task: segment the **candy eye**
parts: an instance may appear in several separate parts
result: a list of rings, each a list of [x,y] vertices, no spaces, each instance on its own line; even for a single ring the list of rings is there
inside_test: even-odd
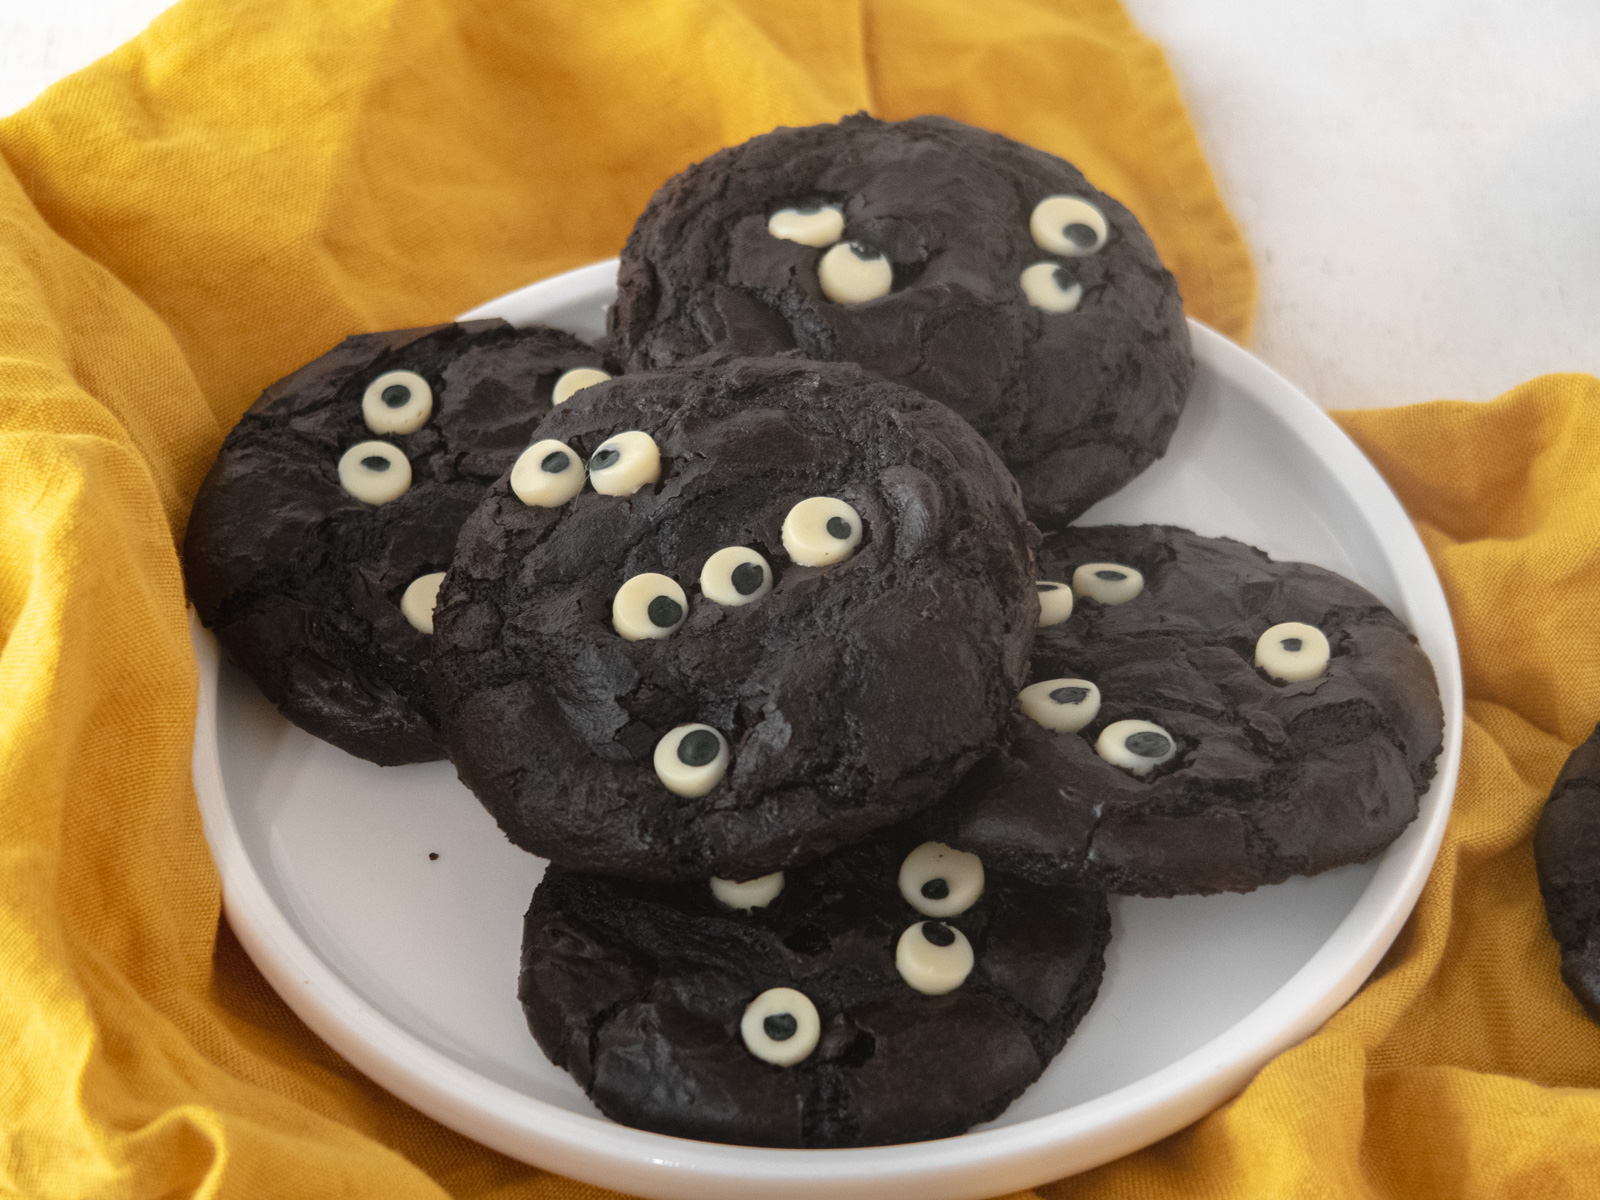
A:
[[[1021,691],[1020,702],[1023,713],[1044,728],[1053,732],[1077,732],[1092,722],[1098,713],[1102,701],[1096,684],[1082,679],[1060,678],[1032,684]]]
[[[826,566],[847,558],[861,540],[862,521],[854,509],[844,501],[830,497],[811,497],[796,504],[786,516],[781,533],[784,550],[794,563],[804,566]]]
[[[446,575],[443,571],[420,576],[405,589],[400,602],[401,613],[412,626],[422,633],[431,635],[434,631],[434,612],[441,583]]]
[[[383,373],[369,384],[363,396],[362,409],[366,425],[372,432],[382,434],[405,434],[414,432],[426,422],[431,413],[433,400],[431,387],[423,377],[406,369]]]
[[[814,247],[828,246],[838,241],[843,231],[844,223],[841,209],[835,205],[820,206],[801,206],[781,209],[771,215],[767,226],[769,234],[776,238]]]
[[[890,292],[893,280],[893,271],[888,259],[879,251],[861,242],[853,241],[836,244],[823,255],[818,265],[819,282],[826,297],[837,304],[857,305],[882,297]]]
[[[653,765],[659,779],[672,793],[689,798],[703,796],[715,787],[726,772],[730,757],[726,739],[716,730],[704,724],[688,724],[674,728],[658,742],[653,755]]]
[[[1096,751],[1105,761],[1125,769],[1138,776],[1145,776],[1155,767],[1170,760],[1176,754],[1176,744],[1169,733],[1154,723],[1141,720],[1121,720],[1108,725],[1101,733],[1096,743]]]
[[[374,506],[389,502],[404,494],[412,482],[411,466],[405,455],[393,445],[379,441],[365,441],[352,446],[342,455],[337,467],[339,480],[343,489],[355,499]]]
[[[1116,605],[1135,599],[1143,591],[1144,581],[1142,573],[1131,567],[1114,563],[1090,563],[1079,566],[1073,573],[1072,588],[1077,597],[1092,599],[1103,605]]]
[[[660,473],[660,458],[658,446],[649,434],[639,431],[629,431],[615,435],[602,444],[589,459],[589,479],[598,493],[614,496],[631,495],[640,488],[657,480]]]
[[[820,1035],[820,1020],[815,1006],[802,992],[780,986],[761,993],[748,1005],[741,1019],[740,1032],[747,1049],[756,1057],[775,1066],[788,1067],[801,1062],[816,1048]]]
[[[1075,311],[1082,300],[1083,290],[1081,283],[1071,279],[1063,266],[1045,260],[1025,268],[1020,277],[1021,287],[1030,305],[1053,314],[1063,314]]]
[[[1043,627],[1058,624],[1068,619],[1073,611],[1073,593],[1067,585],[1057,582],[1039,581],[1036,586],[1040,608],[1039,625]]]
[[[627,580],[615,594],[612,607],[612,621],[615,631],[626,640],[633,641],[665,638],[677,630],[687,617],[687,597],[682,588],[672,578],[656,573],[642,573]]]
[[[706,562],[700,574],[700,589],[706,597],[723,606],[739,606],[751,603],[765,596],[772,588],[771,568],[760,554],[746,547],[728,547],[714,553]]]
[[[1030,219],[1030,231],[1036,244],[1045,251],[1062,256],[1077,257],[1093,254],[1104,245],[1107,237],[1107,222],[1099,209],[1081,198],[1068,195],[1052,195],[1042,200],[1035,206]]]
[[[782,891],[784,884],[784,873],[781,871],[746,881],[737,881],[715,877],[710,880],[710,889],[715,899],[728,908],[745,911],[768,906]]]
[[[960,930],[938,921],[925,921],[910,926],[902,934],[896,947],[896,966],[904,981],[918,992],[929,995],[942,995],[959,987],[969,975],[974,965],[974,955],[970,942]]]
[[[937,842],[925,842],[909,853],[903,862],[898,875],[898,885],[903,898],[918,912],[931,917],[952,917],[968,910],[983,893],[985,879],[983,865],[978,856],[957,850]]]
[[[544,439],[535,443],[521,454],[512,468],[509,482],[514,493],[523,503],[533,507],[556,507],[567,502],[582,490],[586,475],[577,455],[567,444],[555,439]]]
[[[1265,631],[1258,640],[1255,652],[1255,665],[1280,682],[1299,682],[1318,677],[1326,670],[1330,656],[1329,643],[1320,629],[1303,623],[1289,622],[1273,626]]]
[[[612,378],[608,372],[596,368],[582,367],[569,370],[558,377],[553,387],[551,401],[552,405],[562,404],[580,390]]]

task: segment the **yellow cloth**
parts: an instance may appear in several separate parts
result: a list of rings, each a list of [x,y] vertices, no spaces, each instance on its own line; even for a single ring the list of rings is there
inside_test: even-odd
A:
[[[227,428],[263,385],[354,331],[432,322],[527,281],[614,253],[652,188],[687,162],[779,123],[812,123],[863,107],[887,117],[944,111],[1067,155],[1139,213],[1178,276],[1191,313],[1243,339],[1254,285],[1247,255],[1211,181],[1161,55],[1110,0],[999,0],[973,7],[928,0],[707,0],[597,4],[552,0],[188,0],[130,44],[0,124],[0,1047],[0,1192],[33,1197],[570,1197],[600,1193],[513,1162],[437,1126],[369,1083],[306,1031],[256,974],[225,926],[187,775],[196,686],[175,547],[193,491]],[[1240,1100],[1168,1142],[1088,1176],[1041,1190],[1048,1195],[1455,1195],[1594,1194],[1600,1109],[1580,1086],[1597,1082],[1600,1036],[1561,989],[1532,884],[1527,835],[1548,779],[1600,705],[1584,515],[1597,439],[1594,381],[1561,379],[1534,383],[1492,407],[1435,406],[1348,419],[1423,522],[1461,622],[1473,719],[1457,816],[1423,903],[1375,982],[1320,1035],[1270,1066]]]

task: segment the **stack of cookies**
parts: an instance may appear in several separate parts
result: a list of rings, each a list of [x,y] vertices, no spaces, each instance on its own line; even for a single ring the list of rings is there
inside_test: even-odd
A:
[[[1366,591],[1330,572],[1168,526],[1079,528],[1070,522],[1165,452],[1193,368],[1177,289],[1134,217],[1058,158],[940,117],[890,124],[857,115],[836,125],[778,130],[691,167],[654,196],[625,247],[609,337],[597,349],[556,331],[484,322],[356,337],[267,390],[230,435],[195,504],[184,557],[200,616],[290,720],[380,765],[448,758],[509,839],[551,863],[526,915],[519,994],[535,1039],[615,1120],[680,1136],[773,1146],[864,1146],[948,1136],[997,1115],[1045,1069],[1095,998],[1110,932],[1106,895],[1238,891],[1374,856],[1413,818],[1442,742],[1442,715],[1430,665],[1402,623]]]

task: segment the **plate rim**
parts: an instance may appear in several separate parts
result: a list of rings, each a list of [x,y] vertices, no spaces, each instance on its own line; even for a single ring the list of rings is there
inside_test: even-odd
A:
[[[1091,1100],[1018,1123],[929,1142],[883,1147],[795,1150],[723,1145],[643,1131],[551,1104],[484,1077],[409,1033],[357,993],[316,951],[275,903],[247,850],[226,796],[218,737],[219,648],[191,610],[190,625],[199,667],[199,694],[192,767],[205,836],[221,880],[224,910],[240,943],[276,991],[307,1026],[369,1078],[436,1121],[512,1157],[598,1185],[669,1200],[731,1199],[759,1186],[773,1200],[883,1196],[887,1188],[929,1200],[959,1200],[1026,1188],[1097,1166],[1177,1132],[1235,1094],[1273,1057],[1308,1037],[1353,996],[1394,940],[1420,895],[1441,845],[1459,773],[1464,711],[1459,653],[1445,593],[1420,538],[1388,484],[1350,438],[1300,390],[1232,340],[1189,318],[1196,358],[1259,401],[1328,466],[1369,528],[1401,592],[1413,629],[1427,629],[1447,723],[1437,774],[1416,821],[1385,854],[1355,904],[1319,948],[1272,994],[1219,1035],[1155,1072]],[[582,302],[615,276],[617,259],[608,259],[530,284],[461,314],[462,321]]]

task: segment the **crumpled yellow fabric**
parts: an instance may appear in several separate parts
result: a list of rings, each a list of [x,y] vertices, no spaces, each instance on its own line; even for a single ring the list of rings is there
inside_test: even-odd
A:
[[[1250,260],[1210,178],[1163,58],[1111,0],[665,0],[597,4],[551,0],[186,0],[134,41],[0,124],[0,1062],[0,1193],[32,1197],[579,1197],[603,1193],[503,1158],[431,1122],[368,1082],[310,1034],[263,982],[226,928],[188,777],[196,685],[176,549],[191,497],[225,430],[264,385],[352,332],[433,322],[528,281],[614,253],[653,187],[689,161],[773,126],[828,120],[861,107],[888,118],[942,111],[1064,154],[1136,210],[1179,277],[1190,313],[1243,340],[1254,300]],[[1157,1147],[1039,1193],[1051,1196],[1595,1195],[1600,1035],[1561,989],[1533,887],[1528,835],[1544,788],[1600,707],[1600,639],[1591,638],[1599,391],[1593,379],[1539,380],[1490,406],[1429,406],[1346,418],[1422,523],[1462,628],[1472,720],[1456,818],[1422,904],[1373,983],[1318,1036],[1271,1064],[1236,1102]]]

